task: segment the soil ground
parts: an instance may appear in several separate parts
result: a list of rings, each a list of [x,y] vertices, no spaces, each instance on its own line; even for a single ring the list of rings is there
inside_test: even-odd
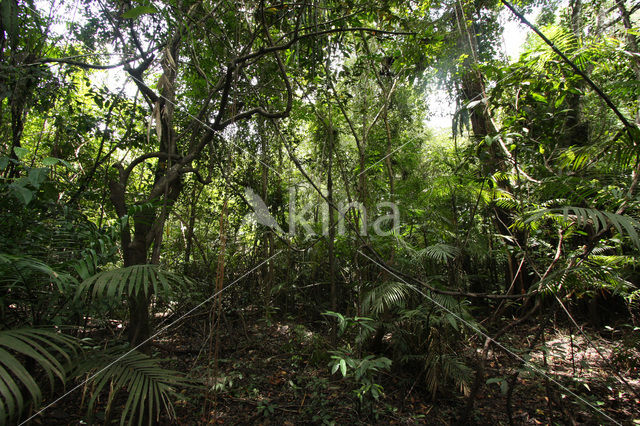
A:
[[[335,424],[452,424],[467,400],[456,388],[431,399],[418,373],[396,369],[380,374],[378,379],[385,393],[379,400],[361,404],[354,391],[357,387],[351,380],[342,378],[340,373],[331,374],[326,353],[329,337],[320,330],[311,330],[291,320],[277,320],[269,321],[244,318],[234,322],[229,320],[221,329],[217,371],[213,359],[207,368],[208,348],[190,346],[187,338],[181,345],[170,339],[166,342],[177,348],[188,348],[192,356],[174,357],[177,369],[199,373],[208,383],[210,404],[205,404],[205,392],[187,392],[185,400],[178,403],[178,424],[262,424],[266,425]],[[614,421],[626,424],[640,424],[640,374],[638,352],[623,349],[619,340],[591,333],[575,336],[560,331],[546,337],[546,351],[538,350],[532,354],[532,361],[539,365],[547,365],[548,380],[525,369],[518,376],[512,397],[512,412],[515,424],[606,424]],[[476,401],[473,419],[478,425],[509,424],[505,392],[508,388],[505,378],[521,368],[521,363],[497,349],[489,353],[486,378],[490,383],[483,386]],[[533,330],[522,328],[502,339],[507,347],[524,351],[533,335]],[[470,347],[479,353],[480,341],[471,341]],[[475,361],[471,351],[468,355],[471,366]]]
[[[290,318],[267,321],[252,313],[242,315],[224,317],[219,328],[217,367],[215,352],[215,337],[210,346],[206,327],[207,317],[202,315],[183,322],[180,327],[154,344],[157,355],[165,359],[167,367],[187,373],[199,382],[199,387],[180,389],[180,398],[175,403],[176,421],[163,420],[162,424],[297,425],[417,424],[452,425],[467,399],[458,389],[450,389],[431,398],[418,371],[409,371],[396,368],[378,375],[377,380],[385,392],[377,401],[359,401],[354,391],[357,387],[349,377],[342,378],[340,372],[331,375],[327,350],[330,337],[322,326],[311,329]],[[640,357],[621,343],[625,337],[613,334],[607,336],[590,331],[583,335],[570,335],[556,325],[554,334],[545,336],[545,351],[538,349],[530,356],[533,362],[546,368],[546,379],[526,369],[516,359],[495,347],[489,352],[485,382],[478,395],[471,421],[479,425],[508,425],[507,404],[507,378],[520,369],[511,403],[514,424],[640,424]],[[81,391],[76,391],[30,424],[84,424],[80,407]],[[532,326],[521,328],[500,340],[507,347],[524,352],[534,334]],[[474,364],[483,342],[479,339],[467,342],[469,366]]]

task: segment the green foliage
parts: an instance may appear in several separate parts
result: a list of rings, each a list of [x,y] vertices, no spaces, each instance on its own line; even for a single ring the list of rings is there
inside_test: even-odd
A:
[[[24,361],[29,360],[39,366],[48,380],[53,392],[56,377],[64,384],[67,380],[67,371],[72,361],[78,354],[80,347],[77,341],[71,337],[57,332],[43,329],[24,328],[22,329],[0,330],[0,422],[7,423],[12,420],[16,420],[24,411],[29,404],[25,404],[30,396],[30,403],[36,407],[41,403],[43,395],[39,382],[39,377],[35,375],[33,368],[25,368]]]
[[[543,209],[532,213],[525,222],[531,222],[544,217],[554,216],[563,219],[565,223],[572,223],[581,228],[591,227],[596,234],[602,229],[607,229],[614,227],[620,234],[628,236],[636,247],[640,247],[640,241],[637,230],[640,226],[639,222],[633,218],[628,216],[612,213],[595,209],[583,208],[570,206],[566,206],[558,209]]]
[[[373,319],[365,317],[346,317],[339,313],[330,311],[325,311],[323,315],[337,318],[338,332],[339,336],[343,335],[346,331],[352,331],[356,330],[361,331],[373,331],[374,329],[371,324]]]
[[[74,371],[75,376],[79,378],[85,377],[90,380],[85,384],[88,393],[87,409],[90,416],[94,412],[96,405],[104,391],[108,390],[105,409],[107,419],[113,408],[113,403],[118,393],[125,389],[127,393],[127,398],[120,414],[120,424],[152,424],[162,417],[173,419],[175,415],[171,400],[177,395],[175,390],[176,386],[186,386],[191,384],[181,373],[163,368],[160,361],[137,351],[129,352],[126,347],[122,348],[118,347],[109,350],[92,352],[88,357],[79,363]]]
[[[265,418],[272,417],[274,414],[277,407],[277,405],[276,404],[272,404],[270,401],[266,400],[261,400],[258,404],[256,408],[258,414]]]
[[[143,265],[136,265],[100,272],[86,279],[78,286],[77,297],[85,296],[89,296],[94,299],[99,299],[105,297],[111,299],[118,298],[124,295],[129,296],[134,296],[143,292],[146,297],[151,294],[164,295],[168,294],[174,287],[184,285],[188,280],[180,275],[161,270],[156,265],[147,264]]]
[[[3,289],[7,292],[27,288],[31,283],[44,279],[53,283],[59,292],[64,294],[69,292],[77,283],[76,279],[69,274],[58,272],[45,263],[37,259],[26,256],[4,254],[0,253],[0,268],[3,272],[1,281]]]
[[[26,168],[28,175],[15,180],[7,186],[8,191],[25,206],[29,204],[40,189],[42,185],[45,181],[50,170],[49,168]],[[22,155],[18,155],[19,159]],[[15,162],[13,163],[17,164],[19,163]]]
[[[126,11],[126,12],[122,14],[122,18],[127,19],[135,19],[145,14],[151,14],[159,12],[155,7],[146,5],[141,5],[143,6],[138,6],[130,9]]]
[[[334,374],[339,370],[343,377],[352,377],[355,382],[359,387],[354,391],[361,404],[368,397],[377,400],[384,395],[382,386],[376,382],[376,375],[381,371],[390,369],[392,361],[385,357],[377,357],[373,355],[368,355],[362,358],[354,357],[354,350],[349,346],[331,352],[331,360],[329,364],[331,368],[331,373]]]
[[[362,303],[362,308],[364,312],[370,312],[374,315],[377,316],[384,312],[392,310],[394,308],[403,308],[411,290],[405,283],[392,281],[382,283],[374,286],[364,295]]]
[[[545,44],[532,35],[520,60],[508,65],[499,51],[500,2],[346,2],[270,4],[259,2],[172,2],[103,2],[100,8],[74,8],[75,23],[62,16],[72,4],[49,9],[45,3],[2,1],[0,9],[0,157],[0,320],[13,334],[0,337],[8,379],[0,379],[1,407],[12,420],[42,400],[38,380],[65,381],[64,367],[72,355],[55,335],[38,334],[40,325],[73,325],[79,334],[107,335],[99,326],[126,318],[126,309],[183,313],[211,296],[214,282],[241,279],[221,295],[224,314],[241,313],[255,307],[273,324],[279,314],[304,317],[307,327],[326,308],[340,342],[331,355],[331,371],[353,380],[360,405],[382,396],[379,375],[393,366],[417,372],[432,398],[453,388],[468,392],[470,371],[463,356],[470,336],[494,306],[475,298],[473,309],[467,300],[426,291],[419,282],[455,293],[529,293],[534,297],[558,296],[573,310],[579,300],[604,294],[626,301],[631,318],[637,311],[639,206],[637,193],[638,129],[625,132],[608,105]],[[573,14],[545,2],[541,16],[542,31],[598,84],[629,120],[637,115],[640,92],[633,29],[626,28],[617,8],[629,2],[583,2]],[[90,351],[83,375],[99,374],[87,384],[90,414],[106,399],[107,412],[117,412],[118,392],[128,391],[122,410],[121,423],[150,422],[171,411],[171,394],[180,380],[157,361],[137,352],[110,366],[121,351]],[[330,242],[322,222],[328,193],[335,202],[361,202],[373,217],[377,200],[397,204],[402,220],[391,235],[355,235],[350,228]],[[242,194],[246,186],[260,194],[282,230],[291,206],[312,205],[304,219],[317,234],[289,236],[242,224],[250,209]],[[442,87],[459,109],[454,117],[454,138],[427,129],[425,116],[443,107],[425,100],[426,88]],[[326,364],[328,342],[301,329],[281,349],[290,354],[292,367],[302,367],[307,353],[293,353],[303,341],[316,364]],[[302,384],[303,395],[315,393],[313,422],[331,423],[325,383]],[[121,264],[138,246],[138,258],[152,258],[163,266]],[[120,90],[110,75],[121,72],[139,81]],[[257,408],[259,416],[274,417],[274,404],[266,399]],[[110,69],[106,82],[97,67],[126,60],[131,64]],[[388,263],[380,266],[360,256],[364,247]],[[117,334],[100,342],[108,347],[121,342]],[[512,299],[505,310],[519,313],[520,302]],[[530,9],[539,2],[523,1],[517,7]],[[273,254],[277,256],[253,271],[257,263]],[[398,276],[411,276],[413,285],[400,282]],[[326,297],[331,285],[338,300]],[[187,282],[177,271],[195,278]],[[353,209],[347,216],[362,219]]]
[[[453,258],[459,253],[459,249],[456,247],[451,245],[440,243],[432,245],[418,251],[417,254],[420,258],[432,260],[437,262],[444,263]]]
[[[465,331],[472,327],[478,328],[479,324],[474,320],[464,305],[451,297],[437,294],[430,294],[433,301],[425,301],[419,304],[400,308],[384,324],[386,331],[390,336],[389,344],[398,365],[419,371],[432,398],[441,390],[445,389],[450,382],[466,394],[470,387],[471,370],[466,364],[464,358],[459,354],[462,340],[464,342]]]

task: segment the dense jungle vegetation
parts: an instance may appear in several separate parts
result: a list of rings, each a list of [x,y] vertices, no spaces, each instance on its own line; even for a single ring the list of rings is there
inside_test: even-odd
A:
[[[632,0],[302,0],[287,2],[264,0],[1,0],[0,16],[0,424],[640,424],[639,226],[640,208],[640,5]],[[527,35],[516,57],[504,47]]]

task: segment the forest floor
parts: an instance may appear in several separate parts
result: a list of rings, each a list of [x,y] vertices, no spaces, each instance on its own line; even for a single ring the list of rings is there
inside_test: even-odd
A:
[[[220,327],[217,373],[215,365],[214,345],[209,346],[205,324],[208,320],[206,315],[190,318],[177,329],[154,344],[158,356],[166,359],[168,367],[188,373],[208,386],[181,389],[181,398],[175,404],[178,425],[228,424],[291,425],[414,424],[451,425],[467,400],[454,386],[432,399],[426,390],[418,371],[393,370],[379,374],[378,380],[384,389],[384,396],[372,403],[360,404],[354,390],[358,387],[352,380],[330,372],[328,354],[329,338],[323,326],[311,329],[292,318],[264,320],[251,311],[243,314],[223,317]],[[517,380],[511,403],[514,424],[615,424],[610,419],[625,425],[640,424],[640,354],[622,346],[623,337],[611,330],[607,336],[590,331],[585,334],[593,345],[588,344],[583,335],[571,336],[555,324],[554,333],[546,336],[546,351],[537,350],[531,357],[537,365],[547,364],[547,375],[554,383],[524,370]],[[506,385],[501,382],[522,367],[514,358],[497,349],[489,352],[485,379],[490,382],[482,386],[475,404],[472,421],[479,425],[508,425]],[[30,424],[84,424],[80,407],[81,391],[77,391]],[[534,334],[534,325],[521,328],[500,340],[504,345],[523,354]],[[483,341],[478,339],[468,342],[469,365],[475,365],[474,351],[479,354]],[[626,381],[625,385],[613,370]],[[599,415],[598,410],[611,419]]]
[[[182,332],[164,342],[184,354],[174,357],[174,368],[210,378],[210,403],[206,405],[203,391],[188,391],[176,407],[179,424],[252,424],[275,425],[323,424],[451,424],[467,399],[454,389],[431,400],[416,372],[394,370],[379,375],[379,383],[383,386],[385,395],[372,403],[360,404],[354,391],[357,387],[353,381],[343,378],[339,372],[332,375],[328,366],[329,358],[326,352],[328,336],[319,331],[307,328],[292,319],[266,321],[240,315],[236,320],[224,320],[220,332],[217,374],[213,357],[209,358],[209,347],[191,347],[191,342],[203,340],[196,326],[191,326],[192,337]],[[577,336],[558,331],[546,337],[546,351],[539,350],[532,354],[532,360],[541,365],[546,361],[548,376],[557,384],[525,371],[519,376],[512,397],[512,411],[515,424],[601,424],[614,423],[609,419],[597,414],[598,410],[621,424],[640,424],[640,400],[636,397],[640,390],[639,353],[624,349],[618,336],[603,336],[592,332]],[[492,382],[483,386],[476,401],[473,420],[478,424],[509,424],[505,391],[508,387],[499,379],[521,368],[520,364],[507,354],[490,351],[487,366],[487,378]],[[501,340],[506,346],[518,350],[525,350],[533,336],[532,329],[522,328]],[[470,342],[470,348],[480,348],[483,341]],[[611,371],[617,371],[626,384]],[[587,344],[586,336],[594,345]]]

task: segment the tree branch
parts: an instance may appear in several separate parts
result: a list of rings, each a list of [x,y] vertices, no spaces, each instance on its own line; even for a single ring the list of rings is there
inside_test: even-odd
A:
[[[51,58],[47,57],[38,59],[34,62],[30,64],[26,64],[26,66],[31,66],[38,65],[46,63],[57,63],[75,66],[85,69],[91,69],[102,70],[111,69],[126,65],[132,62],[143,58],[142,54],[132,58],[126,59],[114,64],[104,65],[91,64],[74,60],[72,59],[80,56],[76,56],[61,58]],[[146,52],[145,55],[149,53],[151,52]]]
[[[150,153],[144,154],[134,159],[121,174],[121,183],[126,185],[129,177],[135,167],[145,161],[152,158],[167,159],[175,159],[179,160],[181,157],[175,154],[169,154],[165,152],[154,152]]]
[[[189,173],[193,173],[198,181],[199,182],[203,185],[206,185],[212,182],[211,178],[204,179],[200,173],[196,168],[190,167],[185,167],[181,169],[180,169],[179,173],[182,174]]]

